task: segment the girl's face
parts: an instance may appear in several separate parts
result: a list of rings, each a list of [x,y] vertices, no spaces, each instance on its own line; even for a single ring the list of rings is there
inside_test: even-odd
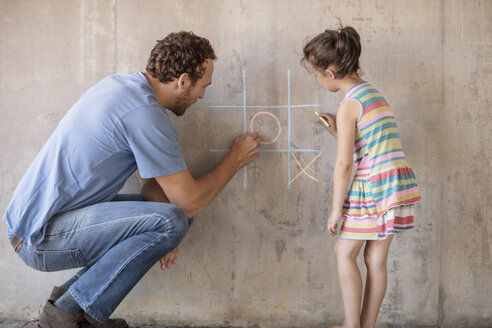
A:
[[[335,73],[335,70],[331,66],[327,68],[324,72],[319,71],[321,70],[316,69],[309,64],[309,66],[311,70],[316,77],[321,86],[325,89],[331,92],[337,92],[339,89]]]

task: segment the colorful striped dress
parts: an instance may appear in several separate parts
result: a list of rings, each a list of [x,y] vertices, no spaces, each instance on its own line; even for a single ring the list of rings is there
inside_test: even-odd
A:
[[[396,230],[407,230],[413,228],[414,224],[413,205],[421,200],[414,173],[406,161],[392,109],[381,94],[369,83],[361,83],[352,87],[347,93],[344,99],[356,99],[361,105],[361,113],[357,120],[354,155],[354,159],[357,170],[343,206],[343,222],[340,233],[340,238],[366,240],[381,240],[385,238]]]

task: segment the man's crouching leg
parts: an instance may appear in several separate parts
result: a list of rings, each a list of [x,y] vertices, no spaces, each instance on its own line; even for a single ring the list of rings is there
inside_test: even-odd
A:
[[[82,321],[94,327],[129,327],[124,320],[108,320],[109,317],[124,298],[145,274],[159,259],[178,246],[188,230],[188,220],[184,212],[179,208],[171,204],[159,203],[147,203],[148,207],[145,214],[121,219],[126,221],[125,231],[138,231],[138,233],[130,233],[115,244],[101,257],[94,263],[89,266],[86,272],[76,281],[72,284],[68,291],[85,313],[82,313]],[[77,327],[80,316],[75,313],[62,314],[53,306],[53,302],[47,302],[44,311],[49,311],[40,317],[51,321],[45,324],[43,319],[40,323],[41,328],[61,328],[68,327],[70,322],[70,327]],[[56,321],[52,316],[59,316],[67,320],[67,324],[53,325]],[[111,228],[103,236],[107,235],[110,240],[115,231]]]

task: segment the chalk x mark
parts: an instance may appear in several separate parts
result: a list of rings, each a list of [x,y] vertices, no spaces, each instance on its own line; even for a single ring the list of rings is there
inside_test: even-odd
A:
[[[317,182],[320,182],[315,178],[311,176],[311,175],[306,172],[306,170],[310,165],[314,163],[314,162],[321,154],[321,152],[312,160],[303,168],[302,166],[297,159],[293,152],[291,152],[292,155],[296,161],[301,170],[289,183],[288,186],[290,186],[294,180],[302,174],[304,173],[306,175]]]

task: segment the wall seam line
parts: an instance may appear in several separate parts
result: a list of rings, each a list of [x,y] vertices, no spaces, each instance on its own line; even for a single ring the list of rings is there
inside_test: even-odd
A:
[[[443,247],[443,224],[439,220],[438,229],[439,242],[438,247],[439,260],[438,275],[438,291],[437,314],[437,320],[436,324],[438,328],[442,328],[445,318],[444,303],[445,297],[442,283],[443,261],[442,251]],[[441,89],[440,94],[441,112],[444,105],[446,107],[445,96],[444,66],[444,41],[445,37],[444,33],[445,27],[445,14],[444,1],[440,0],[440,73],[439,71]],[[440,194],[441,202],[444,202],[444,184],[440,183]],[[440,173],[439,180],[441,181],[445,181],[444,170]],[[437,137],[438,143],[443,144],[440,139],[443,134],[439,132],[439,136]],[[441,146],[437,152],[442,152]]]
[[[113,73],[117,73],[118,66],[117,41],[117,0],[114,0],[113,7]]]

